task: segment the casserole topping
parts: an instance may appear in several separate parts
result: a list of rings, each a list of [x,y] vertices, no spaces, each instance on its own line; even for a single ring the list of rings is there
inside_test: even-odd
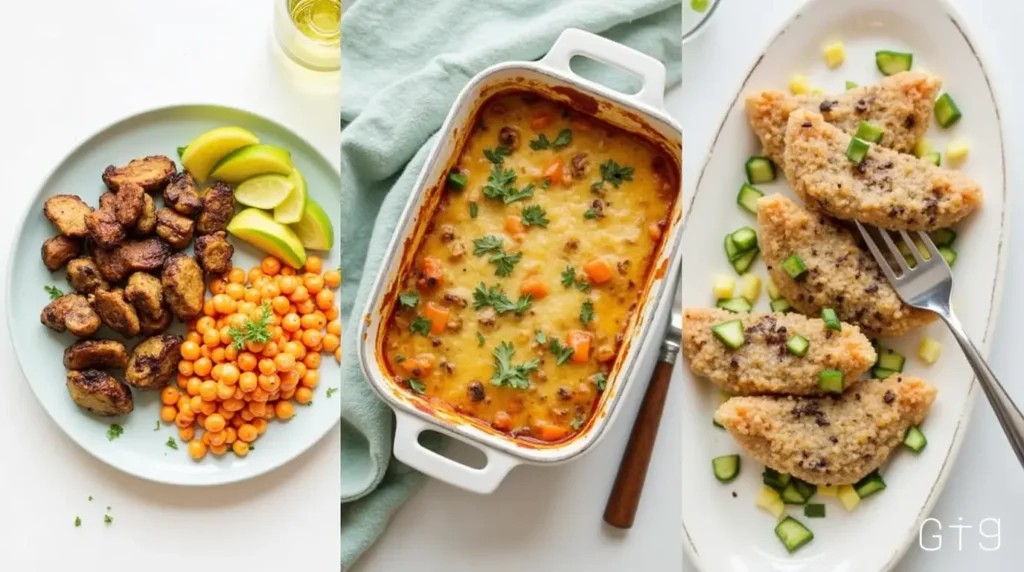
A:
[[[470,416],[516,438],[547,442],[564,440],[584,428],[611,374],[631,316],[643,294],[668,217],[679,194],[678,174],[665,153],[644,139],[530,93],[499,94],[484,104],[456,163],[446,179],[444,193],[400,287],[383,339],[383,357],[397,384],[441,407]]]

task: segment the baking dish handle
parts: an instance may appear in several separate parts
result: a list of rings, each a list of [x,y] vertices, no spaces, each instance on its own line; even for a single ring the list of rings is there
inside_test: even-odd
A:
[[[483,468],[477,469],[467,466],[424,447],[419,441],[420,434],[427,430],[439,432],[452,438],[465,442],[461,437],[409,414],[396,411],[396,425],[393,451],[395,457],[407,465],[431,477],[478,494],[490,494],[498,487],[513,467],[521,462],[506,454],[490,449],[479,449],[486,455],[487,463]]]
[[[572,75],[590,83],[594,82],[581,78],[571,70],[570,61],[575,56],[584,56],[638,76],[642,82],[641,90],[635,94],[623,94],[659,109],[664,109],[664,97],[666,78],[665,66],[655,58],[634,49],[595,34],[577,28],[569,28],[562,33],[548,53],[540,62],[562,73]]]

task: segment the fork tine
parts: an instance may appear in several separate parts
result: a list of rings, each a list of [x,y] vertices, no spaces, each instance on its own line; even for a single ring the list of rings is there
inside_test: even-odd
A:
[[[910,271],[910,267],[887,231],[879,228],[877,231],[881,235],[891,254],[901,269],[904,275]]]
[[[933,258],[937,257],[941,257],[941,253],[940,253],[928,234],[922,231],[918,231],[918,236],[921,241],[925,246],[927,250]]]
[[[912,253],[912,254],[918,266],[924,263],[924,259],[917,246],[906,231],[900,229],[899,233],[902,239]]]
[[[855,221],[856,226],[864,239],[876,262],[882,270],[888,280],[892,283],[898,282],[899,278],[895,276],[894,272],[879,249],[873,238],[863,225],[859,221]]]

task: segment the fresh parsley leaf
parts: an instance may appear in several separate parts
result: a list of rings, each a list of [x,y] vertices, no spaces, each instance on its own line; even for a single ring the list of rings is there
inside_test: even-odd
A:
[[[569,346],[563,345],[555,338],[550,338],[549,348],[550,352],[556,357],[556,365],[565,365],[573,355],[575,350]]]
[[[395,361],[396,363],[400,363],[404,362],[406,358],[405,356],[401,354],[397,354],[395,357]]]
[[[419,316],[414,319],[410,325],[410,331],[413,333],[418,333],[426,337],[429,333],[432,325],[432,321]]]
[[[577,281],[575,285],[576,289],[582,292],[589,292],[591,288],[590,282],[584,281]]]
[[[93,500],[93,496],[90,495],[87,500],[91,502]]]
[[[176,450],[178,449],[178,445],[176,441],[173,436],[167,438],[167,440],[165,444],[167,447]]]
[[[518,389],[527,389],[530,385],[529,374],[539,369],[539,361],[535,359],[518,364],[512,364],[511,360],[516,351],[514,346],[508,342],[501,342],[492,352],[494,359],[494,373],[491,379],[493,385],[501,387],[508,387]]]
[[[476,335],[478,342],[478,347],[482,347],[486,343],[486,339],[484,335],[479,332],[478,331]]]
[[[80,517],[78,516],[76,516],[74,522],[74,526],[76,527],[80,527],[82,522]]]
[[[488,253],[502,251],[503,247],[503,240],[500,236],[489,235],[473,240],[474,248],[473,253],[477,256],[481,256]]]
[[[471,218],[477,218],[478,214],[478,204],[475,202],[470,202],[469,205],[469,210]]]
[[[183,155],[187,148],[187,146],[180,146],[176,148],[177,153],[180,160],[183,156]]]
[[[514,191],[504,196],[503,200],[506,205],[520,200],[524,200],[533,197],[533,190],[535,187],[533,183],[530,183],[522,189],[518,191],[512,190]]]
[[[326,397],[329,398],[336,392],[338,391],[338,387],[330,387],[326,389]]]
[[[400,306],[411,308],[415,308],[420,300],[420,295],[416,292],[408,292],[399,294],[399,302]]]
[[[504,277],[510,276],[516,264],[520,262],[523,256],[522,252],[511,255],[503,251],[492,256],[488,261],[496,265],[495,272],[497,276]]]
[[[113,519],[112,515],[108,514],[105,514],[103,519],[105,524],[109,525],[113,523]]]
[[[493,149],[485,149],[484,154],[487,159],[495,165],[499,165],[503,164],[504,158],[512,153],[512,148],[502,145],[500,145]]]
[[[580,316],[580,320],[584,325],[588,325],[594,318],[594,312],[593,305],[591,301],[588,300],[583,302],[581,309]]]
[[[585,416],[579,415],[574,418],[571,423],[571,426],[574,431],[578,431],[584,424],[586,420]]]
[[[414,378],[409,378],[405,381],[407,385],[412,392],[416,394],[421,395],[425,394],[426,387],[424,382]]]
[[[530,142],[531,149],[535,150],[541,150],[548,149],[551,144],[542,132],[537,139]]]
[[[550,222],[546,217],[546,211],[539,205],[530,205],[522,208],[520,215],[521,220],[525,226],[534,226],[547,227]]]
[[[532,306],[532,296],[528,294],[522,296],[515,302],[511,301],[498,285],[487,287],[482,281],[474,291],[474,308],[478,310],[485,307],[492,307],[499,314],[503,314],[514,311],[517,315],[521,315]]]
[[[567,146],[572,142],[573,138],[573,133],[571,129],[566,128],[560,131],[560,132],[552,144],[555,149],[558,149]]]
[[[526,312],[532,305],[532,294],[526,294],[519,297],[511,309],[511,311],[520,316]]]
[[[594,209],[592,208],[588,208],[585,212],[583,216],[587,219],[594,219],[599,217],[599,213]]]
[[[60,289],[54,286],[48,285],[44,285],[44,289],[48,294],[51,300],[51,301],[56,300],[63,296],[64,292]]]
[[[258,319],[253,319],[250,317],[242,327],[229,327],[228,334],[233,338],[232,345],[237,351],[243,349],[248,342],[259,344],[264,344],[270,341],[272,336],[270,329],[270,319],[272,315],[272,311],[269,301],[264,301],[262,308],[262,313]]]
[[[584,280],[578,280],[576,276],[576,269],[570,265],[565,268],[561,274],[561,283],[566,289],[574,287],[581,292],[588,292],[590,289],[590,284]]]
[[[513,169],[503,169],[499,164],[495,164],[489,177],[487,185],[484,186],[483,193],[485,197],[503,201],[504,204],[510,204],[519,200],[523,200],[532,197],[534,185],[531,183],[527,185],[521,190],[517,190],[515,186],[517,178]]]
[[[117,424],[111,424],[107,431],[107,437],[110,442],[118,438],[122,435],[124,431],[123,427]]]
[[[542,182],[540,186],[541,188],[546,190],[550,187],[551,183],[551,179],[546,177]]]
[[[599,372],[591,377],[591,379],[600,391],[604,391],[606,386],[607,378],[606,374],[603,372]]]
[[[545,333],[538,329],[535,333],[535,339],[539,344],[543,344],[547,343],[547,337]]]
[[[634,168],[632,167],[618,165],[614,160],[610,159],[600,165],[600,170],[603,182],[611,183],[617,189],[624,181],[633,181]]]

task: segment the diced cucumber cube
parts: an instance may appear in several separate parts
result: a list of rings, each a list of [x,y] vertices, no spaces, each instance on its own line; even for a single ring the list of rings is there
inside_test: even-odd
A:
[[[970,144],[964,140],[956,140],[948,143],[946,150],[946,158],[949,163],[955,166],[964,161],[968,156],[970,148]]]
[[[780,298],[781,294],[778,288],[769,276],[766,282],[766,291],[770,299],[773,300]]]
[[[918,426],[911,426],[907,431],[903,443],[907,448],[917,453],[924,449],[927,445],[927,441],[924,435],[921,431]]]
[[[746,183],[741,188],[737,197],[737,203],[743,208],[749,212],[756,214],[757,212],[757,203],[764,194],[762,191]]]
[[[926,138],[920,138],[915,144],[913,151],[913,155],[919,158],[925,157],[927,155],[932,152],[933,147],[931,141]]]
[[[752,304],[755,304],[760,295],[761,280],[760,277],[754,274],[746,274],[741,277],[740,288],[740,295],[745,299]]]
[[[805,277],[806,273],[806,267],[800,257],[794,254],[783,261],[781,265],[783,269],[793,280],[798,281]]]
[[[462,191],[464,188],[468,180],[468,175],[463,173],[453,171],[449,174],[448,181],[448,188],[458,191]]]
[[[842,372],[834,369],[827,369],[820,372],[818,378],[818,385],[821,390],[830,393],[841,394],[844,390],[844,381]]]
[[[743,227],[733,232],[732,235],[733,242],[741,252],[746,252],[758,246],[756,231],[750,227]]]
[[[745,169],[748,183],[754,185],[768,183],[774,181],[776,177],[776,172],[774,163],[767,157],[754,156],[749,158],[745,164]]]
[[[764,484],[780,492],[785,489],[792,479],[791,475],[777,472],[773,469],[766,467],[763,473],[762,478]]]
[[[911,53],[884,50],[876,52],[876,65],[879,71],[884,75],[889,76],[898,73],[910,70],[913,63],[913,54]]]
[[[794,505],[801,505],[805,504],[807,499],[805,499],[796,486],[794,480],[789,483],[782,491],[780,496],[785,504]]]
[[[942,128],[947,128],[955,124],[961,119],[962,115],[957,105],[951,96],[947,93],[943,93],[938,99],[935,104],[934,109],[935,116],[937,121]]]
[[[902,372],[905,364],[906,358],[900,353],[890,349],[884,348],[879,352],[877,365],[878,367],[896,372]]]
[[[854,485],[857,495],[862,499],[866,498],[886,488],[886,485],[880,474],[876,470],[859,481]]]
[[[805,505],[804,509],[804,513],[805,517],[812,518],[824,518],[826,515],[826,509],[825,504],[815,503]]]
[[[851,140],[847,150],[846,155],[850,161],[858,165],[862,163],[866,157],[870,146],[868,142],[860,138],[854,137]]]
[[[884,131],[882,128],[866,121],[861,121],[858,126],[855,137],[871,143],[878,143],[882,138]]]
[[[732,276],[726,275],[717,275],[713,277],[713,292],[716,300],[727,299],[732,298],[735,285],[735,280]]]
[[[810,84],[808,79],[806,76],[799,74],[794,74],[789,79],[788,84],[788,88],[791,93],[795,95],[807,94],[810,90]]]
[[[809,501],[816,493],[817,489],[816,485],[808,483],[797,478],[793,478],[792,481],[797,490],[805,501]]]
[[[728,483],[735,479],[738,475],[740,471],[740,455],[727,455],[716,457],[712,460],[712,467],[716,479],[723,483]]]
[[[848,91],[856,88],[860,86],[855,82],[846,79],[845,84],[845,89]]]
[[[926,336],[922,339],[918,349],[918,355],[926,364],[934,364],[940,356],[942,347],[939,342]]]
[[[823,51],[825,62],[829,69],[834,69],[840,66],[845,60],[845,48],[841,42],[836,42],[826,46]]]
[[[730,262],[734,261],[744,254],[738,249],[733,240],[731,234],[726,235],[724,243],[727,258]]]
[[[762,486],[756,497],[756,506],[763,508],[777,518],[781,517],[785,511],[785,506],[778,492],[774,489],[768,486]]]
[[[883,380],[899,372],[879,367],[873,367],[871,372],[872,377],[876,379]]]
[[[741,297],[736,298],[725,299],[717,301],[716,306],[718,307],[734,313],[749,313],[753,308],[750,302]]]
[[[841,331],[842,324],[835,310],[827,307],[822,309],[821,313],[821,317],[827,330]]]
[[[759,249],[755,248],[748,251],[743,254],[732,263],[734,270],[741,275],[747,272],[753,264],[759,253]]]
[[[922,158],[927,161],[932,163],[936,166],[941,166],[942,162],[942,157],[941,153],[937,152],[929,153]]]
[[[715,418],[713,418],[712,422],[714,426],[720,429],[725,429],[723,425],[719,423],[717,419]]]
[[[853,485],[839,485],[837,496],[844,507],[848,512],[852,512],[860,502],[861,498],[857,493]]]
[[[775,528],[776,535],[786,548],[789,553],[794,552],[811,541],[814,537],[813,533],[805,526],[794,518],[786,516]]]
[[[928,233],[930,238],[937,247],[947,246],[951,246],[955,240],[957,235],[956,231],[952,229],[947,228],[945,229],[941,229]]]
[[[782,313],[787,313],[792,311],[792,307],[790,303],[786,299],[782,298],[777,298],[770,303],[770,308],[773,312]]]
[[[743,346],[745,342],[744,328],[741,320],[737,319],[720,323],[712,326],[713,335],[725,344],[729,349],[737,349]]]
[[[786,345],[788,352],[798,357],[803,357],[808,351],[810,343],[808,339],[800,335],[795,335],[787,341]]]
[[[703,13],[708,9],[710,1],[708,0],[691,0],[691,9],[699,13]]]
[[[951,268],[953,266],[957,258],[957,252],[950,247],[946,246],[942,246],[937,249],[942,257]]]

